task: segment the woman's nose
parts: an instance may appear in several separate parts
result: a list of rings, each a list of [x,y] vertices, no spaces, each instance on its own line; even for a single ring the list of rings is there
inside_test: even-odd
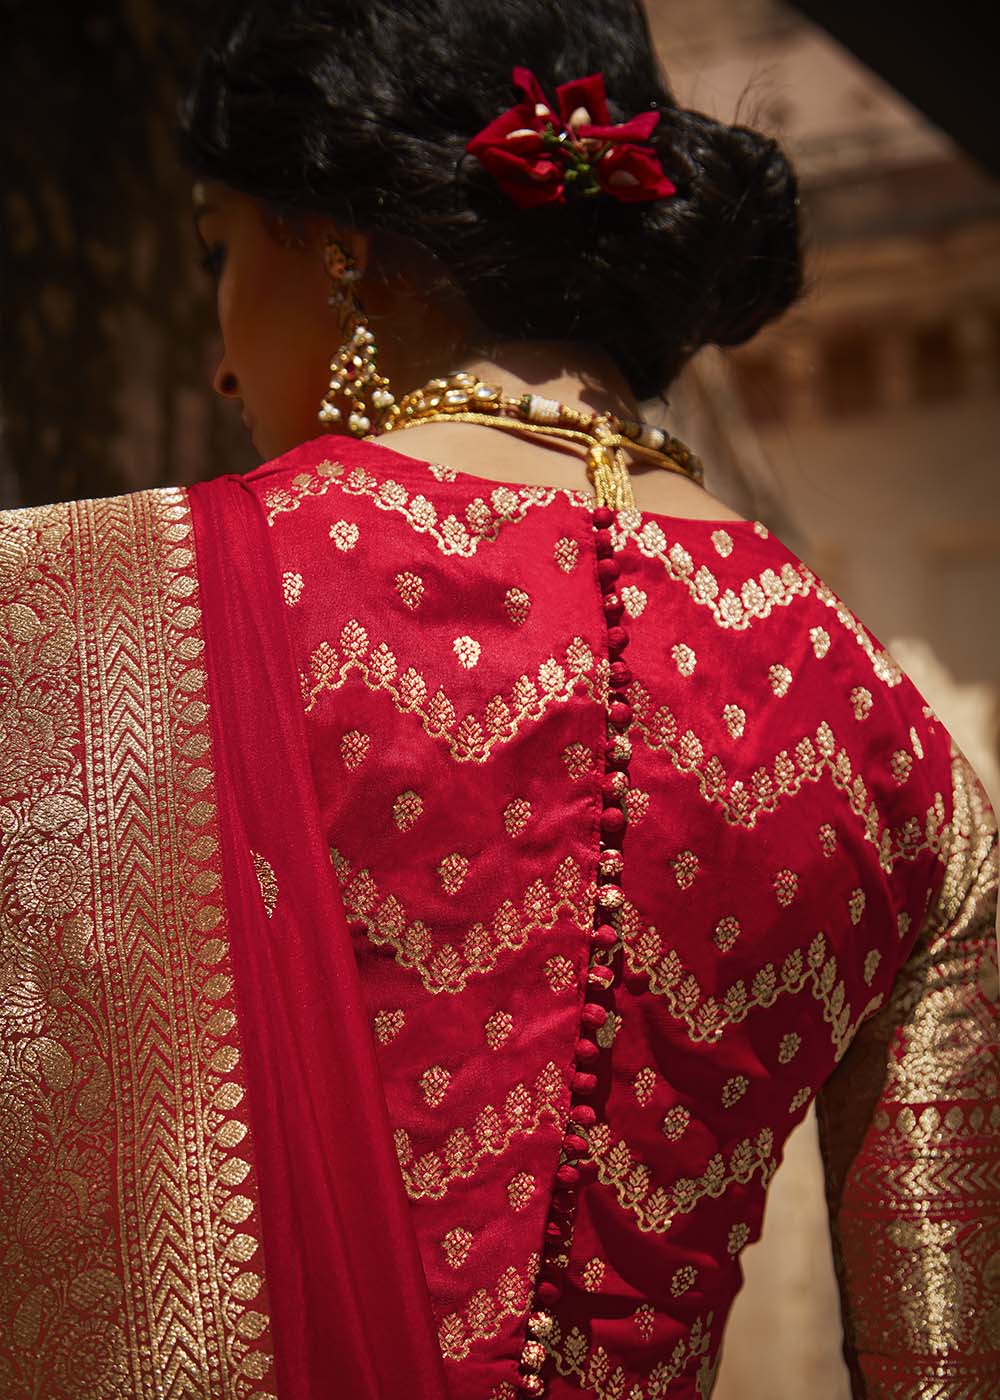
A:
[[[227,366],[226,357],[222,358],[216,370],[213,380],[213,388],[216,393],[227,398],[239,396],[239,386],[237,376]]]

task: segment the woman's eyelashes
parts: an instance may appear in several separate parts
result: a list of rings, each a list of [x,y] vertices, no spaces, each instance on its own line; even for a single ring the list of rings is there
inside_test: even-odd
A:
[[[224,263],[225,249],[221,242],[207,246],[201,258],[201,266],[214,280],[218,280]]]

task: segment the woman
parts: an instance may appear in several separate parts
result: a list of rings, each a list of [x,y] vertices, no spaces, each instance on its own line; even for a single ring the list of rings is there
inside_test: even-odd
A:
[[[3,522],[2,1026],[4,1226],[0,1391],[4,1396],[326,1397],[709,1396],[739,1269],[787,1135],[818,1094],[856,1395],[988,1395],[997,1375],[996,829],[981,789],[940,724],[868,631],[766,530],[708,497],[684,446],[638,423],[637,401],[660,392],[701,344],[738,344],[793,302],[801,285],[794,177],[773,142],[675,107],[634,3],[311,3],[242,5],[200,70],[183,122],[201,235],[216,272],[225,351],[215,388],[238,399],[266,466],[210,485],[10,514]]]

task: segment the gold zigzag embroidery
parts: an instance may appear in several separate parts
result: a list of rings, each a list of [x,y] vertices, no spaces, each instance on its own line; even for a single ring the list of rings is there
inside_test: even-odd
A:
[[[613,1188],[620,1206],[633,1215],[640,1231],[661,1234],[667,1232],[678,1215],[690,1213],[705,1197],[720,1198],[733,1184],[747,1184],[759,1172],[762,1186],[766,1187],[777,1166],[773,1151],[773,1131],[768,1128],[760,1129],[755,1139],[745,1138],[732,1149],[727,1166],[721,1153],[713,1155],[700,1178],[678,1178],[670,1190],[653,1185],[650,1168],[634,1157],[628,1143],[623,1138],[613,1143],[609,1125],[599,1121],[588,1133],[589,1152],[596,1166],[598,1181]]]
[[[830,1027],[837,1061],[842,1058],[861,1023],[883,1002],[880,993],[869,1000],[860,1016],[852,1021],[852,1010],[846,999],[845,983],[837,977],[837,959],[828,955],[825,935],[820,931],[805,950],[796,948],[786,956],[778,973],[773,963],[766,963],[755,973],[749,991],[743,979],[736,980],[720,998],[705,996],[695,976],[684,967],[675,949],[662,953],[662,939],[655,927],[644,925],[634,905],[626,901],[621,914],[621,934],[625,958],[631,971],[647,976],[650,992],[663,997],[671,1014],[685,1026],[691,1042],[711,1044],[719,1040],[727,1026],[742,1022],[753,1009],[773,1006],[781,994],[799,994],[808,982],[813,996],[823,1006],[824,1020]]]
[[[753,830],[760,816],[775,812],[782,800],[795,796],[806,782],[816,783],[826,774],[846,798],[851,811],[862,822],[865,838],[878,849],[880,867],[889,874],[898,860],[912,860],[924,852],[939,853],[946,830],[943,799],[937,793],[922,822],[914,816],[894,831],[886,824],[861,775],[854,773],[852,761],[845,748],[838,748],[832,727],[825,720],[819,723],[812,738],[805,734],[794,747],[794,755],[783,749],[775,756],[771,769],[760,765],[750,776],[749,783],[731,777],[717,754],[707,758],[704,743],[690,728],[679,734],[677,719],[668,705],[651,712],[652,701],[647,690],[634,681],[627,695],[634,709],[629,734],[639,734],[650,751],[665,751],[677,771],[694,775],[704,799],[719,806],[728,824]]]
[[[622,549],[628,540],[634,540],[642,555],[662,564],[669,578],[686,586],[693,602],[707,608],[719,627],[744,631],[754,622],[766,619],[776,607],[788,606],[796,597],[808,597],[812,592],[824,604],[833,610],[837,621],[852,634],[869,661],[877,678],[891,688],[902,681],[902,671],[889,653],[876,647],[867,632],[842,602],[802,563],[784,562],[778,571],[769,568],[743,582],[738,593],[732,589],[721,591],[716,575],[704,564],[697,566],[686,548],[678,542],[669,546],[662,528],[654,521],[642,522],[641,512],[621,512],[618,517],[618,529],[614,532],[616,549]]]
[[[420,492],[412,493],[403,484],[391,479],[380,479],[360,466],[350,469],[337,462],[323,461],[313,471],[298,474],[288,487],[271,488],[264,496],[268,524],[272,526],[278,515],[296,510],[304,500],[324,496],[334,485],[345,494],[366,497],[379,509],[399,513],[414,532],[429,534],[443,554],[469,558],[474,557],[480,543],[493,543],[504,525],[519,523],[532,507],[546,507],[561,495],[577,503],[587,499],[581,494],[548,487],[498,485],[489,494],[489,498],[476,497],[466,505],[464,521],[452,513],[441,518],[432,501]]]
[[[683,1337],[673,1346],[668,1359],[659,1362],[644,1376],[631,1380],[621,1365],[614,1366],[606,1348],[592,1345],[584,1331],[576,1325],[563,1337],[557,1318],[553,1320],[548,1333],[539,1339],[559,1375],[573,1378],[582,1390],[592,1391],[598,1400],[664,1400],[672,1384],[698,1359],[702,1361],[696,1380],[700,1400],[709,1400],[716,1367],[709,1362],[714,1314],[710,1312],[703,1318],[696,1319]]]
[[[410,1136],[404,1129],[396,1129],[394,1136],[404,1184],[410,1199],[441,1199],[455,1180],[473,1175],[483,1157],[503,1155],[516,1135],[532,1135],[546,1120],[562,1125],[566,1106],[565,1086],[559,1068],[550,1060],[535,1078],[533,1090],[522,1082],[515,1085],[505,1095],[501,1109],[488,1104],[478,1113],[470,1130],[459,1126],[449,1132],[442,1147],[416,1156]]]
[[[355,670],[369,690],[388,693],[399,712],[415,714],[430,737],[444,742],[455,761],[484,763],[497,745],[511,741],[525,722],[540,718],[549,705],[568,701],[578,688],[602,705],[606,701],[608,662],[595,656],[583,638],[575,637],[567,646],[563,663],[550,656],[539,665],[536,680],[523,673],[514,683],[507,699],[498,693],[487,702],[481,718],[470,711],[459,720],[454,704],[440,687],[428,700],[426,680],[413,666],[399,674],[399,663],[394,652],[384,641],[372,646],[368,632],[357,619],[348,619],[339,635],[339,649],[327,640],[319,644],[310,655],[311,674],[300,677],[306,712],[311,712],[322,694],[337,691]]]
[[[477,1340],[493,1338],[499,1332],[504,1317],[519,1316],[527,1311],[540,1261],[539,1253],[532,1253],[524,1270],[512,1265],[504,1270],[492,1289],[481,1288],[475,1291],[461,1312],[454,1312],[444,1317],[438,1328],[439,1347],[445,1360],[454,1362],[464,1360]]]
[[[470,925],[460,949],[447,942],[434,947],[430,928],[421,920],[410,920],[398,896],[382,892],[368,869],[354,870],[345,856],[334,848],[330,853],[341,887],[347,919],[362,924],[369,938],[378,945],[394,947],[398,964],[416,971],[427,992],[456,994],[463,991],[470,977],[492,971],[502,951],[522,949],[534,931],[552,928],[560,916],[567,912],[582,931],[592,926],[595,888],[584,880],[578,864],[569,856],[558,864],[549,883],[539,878],[532,882],[521,896],[520,907],[508,899],[498,907],[490,924],[479,922]]]

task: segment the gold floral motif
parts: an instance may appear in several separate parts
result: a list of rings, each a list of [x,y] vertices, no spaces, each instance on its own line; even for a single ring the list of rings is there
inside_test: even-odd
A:
[[[345,767],[352,771],[359,767],[367,756],[370,745],[370,735],[358,730],[349,730],[342,736],[340,744],[341,754]]]
[[[674,872],[674,877],[679,888],[686,891],[693,883],[699,871],[700,863],[695,853],[689,850],[683,850],[670,863]]]
[[[655,1310],[651,1304],[643,1303],[638,1306],[633,1316],[633,1321],[640,1336],[645,1343],[649,1342],[653,1334],[655,1323]]]
[[[461,1361],[468,1355],[476,1341],[493,1337],[500,1331],[505,1318],[518,1316],[526,1311],[539,1265],[539,1255],[531,1254],[524,1269],[510,1266],[504,1270],[493,1289],[477,1289],[462,1311],[447,1315],[439,1326],[438,1339],[442,1356],[449,1362]]]
[[[312,471],[297,474],[287,486],[271,488],[264,493],[267,524],[272,527],[278,515],[299,509],[304,501],[325,496],[330,489],[334,479],[345,471],[344,465],[326,460],[316,465]]]
[[[714,931],[714,942],[721,952],[727,952],[733,947],[742,930],[740,922],[735,916],[729,915],[719,920]]]
[[[697,662],[697,656],[693,649],[686,644],[680,643],[674,645],[671,650],[671,655],[680,674],[685,677],[690,677],[694,672]]]
[[[292,607],[296,606],[301,599],[305,581],[300,573],[292,571],[287,571],[282,574],[282,583],[283,597],[287,606]]]
[[[638,618],[644,611],[649,597],[645,591],[633,585],[626,585],[620,591],[621,601],[625,610],[632,619]]]
[[[831,823],[823,823],[818,830],[819,841],[823,855],[827,857],[833,856],[836,852],[838,839],[836,830]]]
[[[768,680],[774,695],[778,698],[783,698],[788,692],[791,686],[793,678],[792,674],[788,667],[780,664],[773,664],[768,671]]]
[[[503,600],[505,609],[512,622],[517,626],[522,626],[527,619],[531,606],[531,599],[527,592],[516,586],[508,589]]]
[[[570,573],[575,567],[578,561],[579,553],[579,546],[576,540],[565,537],[557,540],[554,549],[555,560],[558,566],[563,572]]]
[[[881,960],[881,952],[877,949],[871,949],[866,956],[863,967],[863,978],[866,985],[870,986],[874,978]]]
[[[871,712],[874,701],[871,693],[866,687],[858,686],[851,690],[849,697],[855,719],[860,722],[868,718]]]
[[[0,825],[0,934],[4,1015],[0,1020],[2,1160],[14,1169],[0,1222],[0,1348],[5,1376],[30,1375],[30,1394],[149,1395],[164,1375],[194,1375],[219,1400],[246,1400],[270,1370],[268,1319],[252,1307],[244,1265],[260,1248],[254,1201],[234,1190],[249,1172],[246,1116],[221,889],[206,676],[198,664],[203,644],[190,515],[183,492],[168,490],[0,515],[0,570],[19,600],[0,610],[0,770],[5,815]]]
[[[691,1265],[684,1265],[675,1271],[671,1279],[670,1287],[671,1293],[674,1297],[680,1297],[692,1287],[697,1280],[698,1274],[697,1270]]]
[[[495,1050],[501,1048],[511,1034],[513,1027],[513,1016],[507,1011],[495,1011],[487,1020],[484,1027],[485,1038],[488,1045]]]
[[[456,638],[453,643],[453,650],[461,665],[466,669],[472,670],[478,663],[481,653],[481,644],[469,635],[463,635]]]
[[[746,724],[746,713],[742,708],[734,704],[727,704],[724,708],[722,713],[724,722],[731,737],[737,739],[744,735]]]
[[[473,1234],[468,1230],[462,1227],[453,1227],[442,1237],[441,1244],[447,1263],[451,1268],[456,1270],[463,1265],[473,1242]]]
[[[511,838],[518,836],[530,820],[532,813],[531,804],[524,798],[514,798],[505,808],[503,814],[504,829]]]
[[[623,805],[626,812],[628,823],[630,827],[638,826],[648,813],[650,802],[650,796],[648,792],[636,788],[632,788],[627,791]]]
[[[401,1008],[381,1010],[376,1013],[374,1020],[374,1028],[376,1037],[381,1044],[388,1044],[398,1035],[405,1025],[405,1014]]]
[[[403,571],[395,575],[394,585],[404,605],[413,612],[421,603],[425,589],[424,582],[420,576],[410,571]]]
[[[898,785],[904,784],[909,778],[913,764],[913,756],[905,750],[897,750],[892,754],[890,762],[890,769],[894,782]]]
[[[508,1182],[507,1191],[508,1199],[512,1210],[520,1211],[525,1208],[534,1192],[536,1184],[534,1176],[526,1172],[519,1172]]]
[[[438,1107],[444,1099],[451,1080],[451,1075],[443,1066],[435,1065],[424,1071],[419,1080],[421,1092],[428,1106],[434,1108]]]
[[[666,1138],[670,1141],[678,1141],[683,1135],[690,1123],[691,1119],[690,1111],[682,1105],[674,1105],[662,1119],[661,1130]]]
[[[583,1288],[589,1292],[596,1292],[600,1290],[603,1281],[605,1270],[605,1264],[602,1259],[595,1257],[587,1261],[582,1270],[581,1277]]]
[[[587,746],[581,743],[574,743],[569,745],[563,750],[562,758],[571,779],[578,780],[592,770],[594,763],[594,756],[592,750]]]
[[[848,901],[849,913],[852,925],[857,926],[862,918],[866,905],[866,898],[864,890],[859,887],[852,891]]]
[[[750,1231],[747,1224],[740,1222],[733,1225],[730,1229],[727,1241],[727,1252],[731,1255],[735,1256],[739,1254],[746,1244],[750,1236]]]
[[[782,1038],[779,1046],[778,1057],[779,1063],[783,1065],[788,1063],[794,1058],[801,1046],[801,1036],[794,1032],[787,1032]]]
[[[633,1091],[640,1106],[645,1107],[652,1097],[657,1077],[655,1072],[651,1067],[647,1066],[638,1072],[633,1081]]]
[[[809,635],[816,658],[823,659],[828,653],[831,643],[830,635],[824,628],[816,626],[810,629]]]
[[[329,528],[329,536],[339,550],[346,553],[352,551],[357,544],[360,532],[357,524],[341,519],[334,522]]]
[[[446,893],[450,895],[456,894],[460,890],[466,879],[470,865],[469,859],[460,853],[453,852],[442,860],[437,868],[437,874]]]
[[[398,795],[394,801],[392,811],[394,823],[401,832],[409,831],[422,814],[424,806],[422,798],[415,791],[407,790]]]
[[[496,747],[513,739],[524,722],[540,718],[552,704],[564,703],[579,691],[602,703],[606,694],[608,662],[596,659],[584,639],[576,636],[568,645],[562,662],[551,656],[540,664],[535,680],[525,674],[516,680],[507,699],[497,693],[487,704],[481,715],[468,711],[460,720],[453,703],[440,687],[428,701],[426,680],[413,666],[400,673],[397,657],[385,641],[372,646],[367,629],[354,617],[343,625],[337,646],[328,641],[321,642],[310,655],[310,671],[302,685],[306,711],[311,712],[324,694],[337,692],[356,671],[367,689],[387,692],[400,712],[418,716],[426,733],[445,744],[455,761],[485,762]]]
[[[729,557],[733,550],[733,540],[731,535],[723,529],[718,529],[713,531],[710,537],[713,545],[717,553],[723,558]]]
[[[273,868],[269,861],[261,854],[257,852],[251,852],[252,859],[257,877],[266,915],[268,919],[272,918],[278,900],[279,888],[276,876]]]
[[[576,970],[573,963],[566,957],[562,955],[556,955],[547,960],[544,966],[544,971],[552,991],[558,993],[570,990],[576,986],[577,978]]]
[[[723,1086],[721,1101],[723,1107],[728,1109],[733,1106],[743,1098],[749,1086],[749,1081],[746,1076],[738,1075],[729,1078]]]
[[[782,907],[788,907],[796,898],[799,883],[797,874],[789,869],[783,869],[777,872],[774,881],[775,894],[778,902]]]
[[[789,1115],[794,1115],[810,1101],[814,1090],[809,1085],[805,1085],[794,1095],[789,1104],[788,1111]]]
[[[440,1148],[431,1148],[419,1154],[409,1143],[407,1160],[400,1162],[407,1195],[412,1199],[443,1199],[454,1180],[472,1176],[485,1156],[503,1156],[517,1134],[532,1135],[544,1122],[561,1122],[565,1112],[565,1090],[561,1073],[552,1061],[536,1075],[532,1088],[521,1082],[506,1094],[502,1107],[487,1105],[481,1109],[470,1128],[457,1127],[450,1132]]]
[[[381,890],[368,869],[356,868],[335,848],[330,852],[341,887],[348,920],[360,925],[375,944],[396,948],[396,960],[401,966],[415,969],[427,992],[462,992],[471,976],[491,971],[503,951],[521,949],[535,930],[551,928],[562,915],[569,915],[580,930],[591,927],[593,910],[586,883],[573,858],[566,858],[556,868],[549,882],[537,878],[525,890],[518,905],[508,899],[499,906],[490,924],[471,923],[461,948],[445,942],[435,947],[429,927],[420,920],[410,921],[400,898]],[[569,986],[576,984],[573,964],[564,958],[569,970]]]

